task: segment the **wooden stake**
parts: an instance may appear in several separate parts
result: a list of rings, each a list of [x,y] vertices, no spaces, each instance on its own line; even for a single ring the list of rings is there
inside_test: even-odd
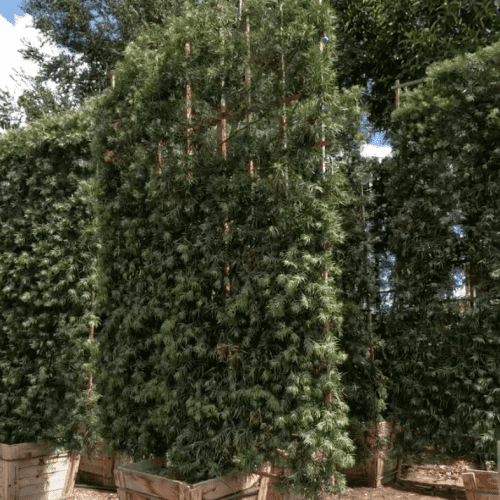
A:
[[[90,403],[91,405],[93,397],[92,399],[93,378],[93,374],[90,370],[89,375],[89,382],[88,397],[89,405]],[[90,338],[94,338],[94,325],[91,325],[90,328]]]
[[[322,153],[321,172],[324,174],[326,170],[325,156],[326,154],[326,144],[324,128],[324,124],[322,122],[322,139],[320,145]],[[326,283],[328,280],[328,271],[322,271],[322,275]],[[326,335],[327,331],[328,333],[329,326],[326,322],[323,327]],[[320,51],[323,52],[323,43],[321,40],[319,43]],[[322,4],[322,0],[318,0],[320,4]]]
[[[281,115],[283,138],[283,147],[285,151],[287,148],[287,140],[286,129],[287,125],[286,108],[286,102],[284,99],[282,107],[282,117]],[[281,54],[282,76],[282,92],[283,98],[285,95],[285,66],[283,49]],[[280,2],[281,26],[281,32],[283,32],[283,15],[282,8],[283,4]]]
[[[186,84],[185,90],[186,118],[191,121],[192,118],[192,92],[191,83],[189,80]],[[193,148],[192,143],[190,139],[193,133],[193,128],[189,127],[187,131],[187,153],[188,157],[192,156],[193,152]],[[185,54],[187,58],[191,52],[190,44],[186,42]]]
[[[220,109],[220,120],[218,125],[219,129],[219,154],[224,158],[222,159],[227,160],[227,129],[226,108],[226,104],[224,94],[224,81],[223,79],[221,85],[222,91]],[[227,261],[224,264],[224,270],[225,276],[229,276],[230,272],[230,265]],[[224,287],[224,292],[228,295],[231,291],[232,287],[230,283],[227,283]],[[224,232],[229,234],[230,228],[229,221],[224,221]],[[222,42],[224,45],[224,39],[222,35]],[[220,4],[217,8],[221,9]]]
[[[250,27],[249,18],[247,15],[246,20],[246,24],[245,33],[247,45],[248,53],[248,65],[245,69],[245,85],[250,87],[251,83],[251,72],[249,64],[250,64]],[[248,159],[248,173],[250,178],[253,178],[255,175],[255,167],[253,159]],[[249,93],[248,102],[248,107],[250,107],[251,102],[251,98]],[[247,115],[247,123],[250,124],[250,112]],[[242,1],[240,0],[240,13],[241,11]]]

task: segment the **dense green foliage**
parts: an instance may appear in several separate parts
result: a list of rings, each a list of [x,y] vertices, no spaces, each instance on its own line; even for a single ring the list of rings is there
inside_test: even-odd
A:
[[[97,248],[94,203],[95,177],[91,159],[89,130],[94,111],[92,102],[88,107],[62,115],[45,117],[24,129],[10,131],[0,138],[0,281],[0,442],[7,444],[45,441],[58,448],[78,450],[91,444],[95,437],[91,428],[96,422],[95,408],[88,404],[88,373],[96,344],[95,340],[89,341],[89,327],[98,321],[93,306],[96,284],[96,258]],[[83,424],[87,424],[89,432],[85,439],[75,431]]]
[[[344,302],[341,346],[348,356],[342,368],[345,397],[350,410],[350,419],[351,427],[357,435],[368,426],[385,419],[386,407],[385,403],[387,378],[382,369],[382,362],[378,353],[383,344],[381,333],[383,329],[383,320],[380,290],[383,285],[382,278],[386,263],[377,256],[377,233],[374,227],[375,200],[373,191],[370,187],[371,172],[378,159],[362,159],[357,152],[358,159],[353,158],[350,163],[349,175],[353,191],[344,218],[344,226],[346,233],[346,240],[338,250],[340,263],[342,261],[342,273],[339,277],[340,296]],[[368,456],[362,453],[364,445],[363,439],[354,441],[358,449],[357,460],[363,462]]]
[[[391,120],[395,80],[407,81],[423,77],[429,65],[498,41],[498,1],[448,3],[371,0],[285,2],[282,19],[276,3],[244,2],[243,19],[239,19],[239,1],[224,2],[225,11],[211,10],[213,2],[65,1],[26,0],[24,7],[44,34],[72,52],[49,60],[31,46],[23,54],[43,69],[19,101],[33,126],[2,139],[1,215],[3,240],[0,274],[3,331],[10,331],[0,345],[3,395],[0,410],[10,417],[0,423],[0,442],[13,442],[51,438],[57,421],[58,444],[78,448],[75,425],[89,422],[84,405],[92,344],[83,343],[90,324],[102,316],[101,384],[106,432],[114,434],[114,446],[137,457],[171,451],[187,478],[196,467],[201,475],[225,473],[234,457],[242,468],[273,457],[270,450],[287,449],[294,470],[301,471],[325,434],[339,452],[335,465],[345,464],[350,445],[342,440],[346,409],[354,426],[384,418],[405,423],[399,450],[408,456],[438,442],[446,451],[480,451],[490,459],[499,426],[498,308],[500,267],[498,251],[498,141],[497,74],[490,63],[447,62],[431,83],[401,97],[401,107]],[[106,87],[106,72],[125,56],[114,92],[107,92],[104,108],[95,114],[101,129],[94,149],[100,168],[101,234],[105,242],[101,259],[101,305],[96,302],[92,264],[98,242],[89,243],[98,220],[89,221],[93,183],[88,162],[89,114],[39,117],[77,106]],[[360,158],[358,126],[361,109],[367,108],[370,121],[390,131],[396,157],[381,164]],[[464,262],[471,263],[477,294],[474,307],[460,315],[455,302],[441,301],[452,271]],[[217,151],[217,115],[212,111],[220,100],[222,78],[229,110],[229,158],[223,162]],[[186,164],[183,91],[186,80],[193,82],[195,155]],[[386,315],[379,293],[386,252],[395,254],[395,308]],[[322,179],[318,174],[321,117],[326,127],[330,153],[346,153]],[[243,21],[252,4],[258,9],[251,16],[252,89],[243,86],[244,69],[248,63]],[[334,413],[304,413],[305,404],[313,408],[326,385],[340,404]],[[278,98],[301,94],[288,105],[287,149],[282,148]],[[0,126],[17,127],[10,97],[0,90]],[[376,83],[361,108],[358,90],[336,91],[372,78]],[[199,455],[213,459],[204,470],[194,458],[206,427],[212,434]],[[317,338],[321,322],[328,321],[338,339],[327,348],[328,338]],[[57,175],[42,179],[33,169],[35,164],[56,165]],[[66,426],[61,418],[65,390],[73,421]],[[325,426],[304,445],[305,429],[318,423]],[[323,31],[331,38],[322,57],[316,47]],[[250,182],[246,161],[252,155],[259,174]],[[459,222],[465,226],[466,236],[458,239],[450,229]],[[60,89],[54,94],[43,83],[56,76]],[[77,177],[62,182],[68,164],[75,166]],[[324,480],[333,469],[329,464],[314,477]],[[157,173],[157,144],[161,139],[162,167]],[[301,358],[305,346],[315,343],[321,347]],[[310,485],[298,471],[289,481]],[[184,42],[193,44],[189,61],[184,54]],[[328,285],[318,276],[331,266]],[[221,292],[228,282],[234,287],[227,297]],[[224,262],[231,263],[231,275],[224,276]],[[176,390],[183,407],[169,399]],[[231,232],[223,234],[223,222],[229,220]],[[169,430],[161,427],[166,418],[173,422]],[[54,218],[54,205],[66,215]],[[326,240],[335,245],[324,253]]]
[[[500,319],[498,307],[500,295],[499,267],[500,257],[500,186],[498,179],[500,160],[498,145],[500,84],[498,78],[500,42],[475,53],[432,65],[425,84],[403,94],[399,108],[393,112],[394,126],[391,136],[396,153],[392,159],[384,159],[380,167],[385,177],[384,187],[387,200],[388,249],[397,257],[394,272],[395,302],[387,322],[384,370],[391,382],[388,399],[394,406],[393,417],[402,423],[401,445],[407,454],[420,452],[427,444],[438,444],[443,451],[464,452],[475,451],[490,459],[494,459],[494,444],[500,437]],[[472,282],[477,292],[472,305],[461,314],[456,301],[445,300],[450,289],[452,272],[465,262],[473,269]],[[463,237],[452,230],[455,224],[463,225]]]
[[[342,206],[340,211],[345,237],[344,242],[336,247],[335,257],[342,267],[342,273],[337,276],[338,295],[343,305],[343,317],[340,342],[341,348],[348,356],[340,368],[345,399],[349,408],[350,434],[356,446],[356,463],[365,463],[371,453],[366,445],[365,430],[377,421],[383,420],[385,407],[384,401],[386,394],[385,388],[387,381],[381,369],[381,360],[374,356],[382,344],[380,333],[382,316],[378,313],[381,309],[379,289],[382,285],[381,278],[383,273],[384,263],[376,254],[380,245],[377,229],[375,225],[376,209],[372,173],[378,164],[378,160],[365,158],[360,155],[360,141],[355,139],[359,134],[359,122],[353,121],[340,135],[342,150],[342,166],[349,183],[349,199]],[[365,140],[368,131],[362,131]]]
[[[353,465],[353,448],[345,430],[348,420],[337,366],[345,360],[338,341],[342,318],[334,278],[340,271],[333,249],[343,241],[338,205],[347,201],[347,180],[341,162],[332,161],[322,176],[320,142],[323,121],[331,155],[340,149],[339,133],[347,122],[360,124],[360,87],[340,93],[335,89],[333,16],[328,5],[294,0],[279,5],[245,1],[242,19],[228,1],[218,10],[212,1],[202,5],[186,2],[184,16],[167,21],[161,29],[150,29],[127,47],[125,60],[115,68],[116,87],[105,94],[93,151],[98,165],[100,233],[103,245],[99,260],[102,308],[107,313],[98,336],[100,346],[96,374],[97,389],[102,395],[102,415],[105,431],[115,449],[135,456],[168,454],[183,479],[197,481],[253,468],[267,461],[292,471],[279,485],[314,498],[334,474],[338,482],[332,491],[342,491],[346,482],[337,469]],[[225,161],[217,150],[217,106],[224,95],[228,110],[229,152]],[[184,87],[188,80],[192,84],[194,119],[185,118]],[[287,106],[286,149],[282,132],[280,98],[299,96]],[[186,130],[193,126],[193,156],[186,155]],[[251,28],[249,53],[243,29],[247,15]],[[325,450],[325,461],[316,463],[310,455],[317,449]],[[243,76],[248,63],[251,67],[251,86],[245,86]],[[249,178],[247,160],[255,159],[256,175]],[[323,32],[330,38],[321,53],[318,45]],[[190,42],[191,56],[185,56],[185,43]],[[230,263],[230,275],[225,275],[225,262]],[[330,273],[328,281],[321,276],[324,269]],[[288,452],[285,458],[279,456],[278,449]],[[325,334],[322,324],[331,325]]]
[[[336,30],[338,39],[337,66],[338,83],[342,88],[367,83],[370,78],[374,84],[370,95],[365,94],[364,100],[368,105],[370,122],[379,130],[391,130],[391,115],[394,105],[394,91],[390,89],[398,78],[402,83],[425,77],[427,67],[433,63],[447,60],[464,53],[476,51],[499,40],[500,34],[500,3],[496,0],[473,1],[469,0],[451,0],[447,2],[440,0],[415,1],[411,0],[331,0],[337,15]]]

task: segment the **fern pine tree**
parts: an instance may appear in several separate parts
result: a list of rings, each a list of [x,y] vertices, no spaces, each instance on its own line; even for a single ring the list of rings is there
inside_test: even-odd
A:
[[[334,13],[327,2],[294,0],[265,2],[220,0],[204,2],[184,1],[182,14],[141,34],[125,51],[125,58],[114,70],[114,87],[107,90],[95,121],[99,122],[92,151],[98,168],[98,206],[101,249],[99,256],[99,283],[102,326],[96,334],[99,344],[95,381],[101,400],[103,431],[114,449],[135,457],[164,456],[176,478],[194,482],[242,471],[250,472],[268,462],[284,471],[276,487],[316,499],[324,485],[329,492],[345,490],[345,478],[338,470],[353,465],[353,446],[347,434],[348,412],[337,367],[347,356],[338,348],[342,314],[333,277],[341,272],[332,250],[344,240],[338,207],[348,199],[346,177],[339,162],[325,163],[326,152],[334,156],[339,146],[338,132],[348,120],[360,119],[361,87],[339,93],[335,84],[334,58],[335,52]]]
[[[500,357],[499,312],[498,308],[500,283],[498,269],[500,242],[499,225],[499,187],[498,183],[499,153],[496,140],[500,122],[498,117],[500,41],[475,52],[428,66],[426,83],[407,92],[393,116],[394,131],[391,136],[395,151],[394,158],[383,160],[382,165],[388,174],[384,182],[387,196],[388,247],[396,258],[394,273],[395,303],[387,321],[384,369],[391,380],[388,395],[394,409],[392,417],[401,423],[400,445],[408,455],[421,453],[429,444],[436,444],[443,453],[465,454],[476,453],[484,460],[494,459],[496,442],[500,436],[500,397],[498,393]],[[468,263],[470,281],[477,288],[464,312],[451,293],[452,274]],[[462,236],[457,232],[461,224]]]
[[[95,171],[91,161],[90,134],[96,101],[92,100],[83,108],[57,115],[46,115],[23,129],[10,130],[0,138],[0,360],[0,443],[11,445],[24,443],[45,442],[57,449],[92,450],[98,438],[94,433],[96,425],[96,409],[90,401],[88,371],[92,370],[92,357],[97,342],[89,336],[98,320],[95,309],[97,227],[94,211]],[[84,423],[88,429],[84,436],[76,432]]]

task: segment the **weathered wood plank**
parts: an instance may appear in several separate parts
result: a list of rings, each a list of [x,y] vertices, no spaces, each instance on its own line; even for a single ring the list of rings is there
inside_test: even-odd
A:
[[[52,453],[50,449],[45,446],[39,446],[35,444],[22,444],[18,445],[2,445],[3,458],[8,456],[8,460],[0,459],[0,500],[22,500],[26,499],[35,500],[62,500],[72,498],[73,492],[75,475],[78,467],[80,456],[68,453]]]
[[[462,477],[467,500],[500,500],[500,493],[498,487],[498,473],[493,471],[468,470],[467,472],[462,473]]]
[[[32,443],[26,443],[13,445],[1,444],[0,442],[0,460],[17,460],[36,457],[52,454],[52,450],[49,446]]]
[[[211,479],[195,484],[191,484],[157,475],[151,471],[159,471],[164,458],[157,458],[115,468],[115,479],[118,489],[119,500],[158,500],[234,500],[238,499],[247,500],[266,500],[266,492],[259,494],[263,485],[266,490],[269,483],[269,477],[262,477],[257,474],[234,474],[223,478]]]

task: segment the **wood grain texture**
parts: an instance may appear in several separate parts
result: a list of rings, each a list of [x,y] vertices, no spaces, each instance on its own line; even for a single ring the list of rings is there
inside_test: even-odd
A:
[[[114,470],[116,466],[134,463],[131,459],[123,455],[115,455],[106,453],[107,447],[105,440],[97,447],[96,453],[92,454],[82,453],[79,466],[78,473],[76,477],[76,484],[80,484],[102,486],[116,487],[114,475]]]
[[[467,500],[500,500],[500,493],[498,487],[498,472],[490,471],[470,470],[462,475]]]
[[[72,500],[75,478],[81,456],[67,452],[63,453],[53,453],[49,447],[30,443],[14,445],[0,445],[0,500]]]
[[[155,474],[161,469],[163,458],[147,460],[133,464],[121,466],[115,469],[115,481],[118,489],[117,493],[120,500],[217,500],[221,499],[234,500],[241,498],[247,500],[266,500],[269,477],[252,474],[248,475],[238,474],[216,479],[212,479],[194,484],[178,481]]]

